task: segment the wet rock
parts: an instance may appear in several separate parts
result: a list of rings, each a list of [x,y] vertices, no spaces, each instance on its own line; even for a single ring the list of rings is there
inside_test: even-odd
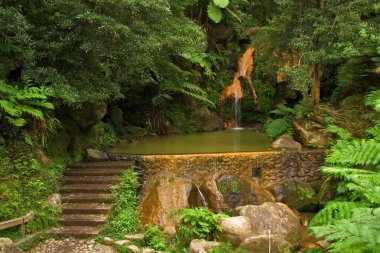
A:
[[[315,211],[318,205],[317,195],[312,187],[307,183],[302,182],[295,180],[289,180],[281,183],[277,185],[274,189],[275,197],[276,197],[276,201],[284,203],[291,208],[300,211],[306,211],[308,212]]]
[[[130,251],[132,253],[139,253],[142,251],[135,245],[130,245],[125,248]]]
[[[221,244],[218,242],[211,241],[207,241],[196,239],[195,239],[191,241],[189,247],[189,253],[203,253],[212,249],[220,246]]]
[[[313,121],[297,120],[293,122],[293,125],[299,135],[301,136],[304,146],[323,149],[327,147],[329,138],[329,136],[326,130],[326,127],[320,123]]]
[[[248,217],[250,219],[253,231],[256,235],[265,235],[269,233],[269,230],[272,235],[276,235],[284,239],[289,242],[292,248],[296,248],[300,245],[301,229],[300,220],[298,216],[288,207],[282,203],[268,203],[270,202],[259,205],[249,205],[236,208],[238,209],[239,215]]]
[[[242,241],[251,236],[254,234],[251,224],[250,220],[248,217],[242,216],[237,216],[235,217],[225,218],[220,221],[221,228],[222,230],[221,234],[221,238],[227,241],[229,241],[235,246],[239,246]]]
[[[87,149],[86,152],[86,159],[89,161],[101,161],[108,160],[108,155],[104,152],[99,150],[93,149]]]
[[[211,179],[207,179],[201,184],[200,188],[193,184],[189,197],[189,206],[192,207],[206,206],[210,209],[216,212],[220,212],[228,206],[224,203],[223,195],[219,192],[217,185],[215,181]]]
[[[47,203],[45,204],[51,205],[58,208],[62,208],[62,206],[61,195],[59,194],[54,193],[50,195],[49,195],[45,202]]]
[[[273,202],[275,201],[274,197],[271,193],[261,186],[256,182],[249,181],[239,177],[235,176],[227,175],[222,175],[217,181],[217,186],[219,190],[223,196],[225,202],[230,208],[234,208],[238,206],[242,206],[252,204],[261,204],[267,202]]]
[[[21,253],[21,250],[15,245],[11,239],[7,238],[0,238],[0,253]]]
[[[103,119],[107,112],[107,103],[95,102],[93,103],[88,103],[79,108],[74,111],[70,111],[69,113],[70,117],[74,120],[81,130],[88,130]]]
[[[139,209],[140,215],[140,219],[143,224],[156,224],[164,228],[168,226],[175,226],[176,220],[176,216],[169,219],[166,218],[167,214],[175,209],[188,207],[188,198],[190,190],[192,186],[189,182],[178,178],[169,172],[163,172],[156,175],[154,179],[147,185],[143,195],[144,196],[140,202]]]
[[[277,253],[281,253],[288,249],[292,248],[291,244],[284,239],[277,235],[271,235],[267,234],[269,235],[260,235],[252,236],[246,239],[241,243],[239,247],[246,250],[250,253],[262,253],[266,252]]]
[[[202,121],[200,126],[197,130],[197,131],[202,132],[210,132],[214,131],[223,130],[224,129],[224,125],[223,120],[219,117],[217,113],[208,111],[208,114],[206,118],[205,116],[205,120]]]
[[[292,136],[286,135],[282,135],[272,143],[272,148],[277,149],[284,149],[286,150],[291,149],[300,150],[302,147],[302,145],[298,142],[295,141]]]

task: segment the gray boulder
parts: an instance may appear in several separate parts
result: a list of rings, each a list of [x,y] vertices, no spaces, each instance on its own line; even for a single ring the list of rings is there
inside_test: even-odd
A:
[[[105,152],[95,149],[87,149],[86,152],[86,159],[89,161],[101,161],[108,160],[109,157],[108,156]]]
[[[291,149],[300,150],[302,147],[302,145],[298,142],[295,141],[292,136],[286,135],[282,135],[272,143],[272,148],[277,149]]]
[[[252,236],[246,239],[241,243],[239,247],[246,250],[250,253],[264,253],[268,252],[275,253],[283,253],[286,249],[290,249],[292,246],[284,239],[277,235],[271,235],[267,234],[269,235],[262,235]]]
[[[88,103],[83,105],[79,108],[75,110],[69,112],[70,117],[74,120],[81,130],[88,130],[103,119],[107,112],[107,104],[99,102],[96,102],[92,103]]]
[[[11,239],[7,238],[0,238],[0,253],[21,253],[21,250],[13,243]]]
[[[239,246],[242,241],[251,236],[254,234],[252,226],[249,218],[244,216],[234,216],[236,217],[231,217],[223,219],[220,221],[221,229],[222,229],[221,238],[227,241],[229,241],[235,246]]]
[[[241,216],[245,216],[249,218],[253,229],[254,234],[259,235],[267,235],[269,234],[276,235],[290,243],[293,248],[297,248],[300,244],[301,230],[300,219],[289,207],[282,203],[272,203],[268,202],[261,205],[250,205],[239,207],[238,206],[237,210]]]

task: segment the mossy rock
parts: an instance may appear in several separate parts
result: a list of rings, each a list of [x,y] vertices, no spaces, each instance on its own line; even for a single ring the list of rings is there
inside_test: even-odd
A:
[[[318,198],[316,193],[310,184],[302,182],[295,180],[289,180],[281,183],[274,188],[274,192],[276,201],[284,203],[290,207],[290,208],[295,209],[299,211],[315,211],[318,206]]]

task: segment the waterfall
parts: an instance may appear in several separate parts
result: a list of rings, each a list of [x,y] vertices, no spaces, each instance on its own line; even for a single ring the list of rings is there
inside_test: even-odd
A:
[[[241,99],[237,96],[238,92],[238,88],[241,88],[236,86],[234,87],[235,91],[234,104],[235,124],[235,128],[240,128],[241,126]]]
[[[201,198],[203,208],[204,207],[208,207],[208,204],[206,200],[204,195],[203,194],[200,190],[200,189],[198,185],[196,187],[198,191]]]

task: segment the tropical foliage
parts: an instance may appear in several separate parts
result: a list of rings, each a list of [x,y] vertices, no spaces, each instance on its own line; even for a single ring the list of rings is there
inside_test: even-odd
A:
[[[337,190],[339,197],[335,200],[330,202],[315,216],[310,225],[310,229],[315,235],[319,237],[323,236],[326,240],[332,243],[329,247],[329,252],[377,252],[380,246],[379,236],[380,228],[380,174],[379,170],[380,162],[379,123],[379,106],[380,102],[379,97],[379,91],[374,91],[367,96],[365,100],[366,104],[374,109],[375,113],[373,119],[374,126],[367,130],[368,137],[363,139],[354,139],[347,131],[334,127],[330,129],[340,137],[331,149],[329,154],[326,160],[328,164],[321,169],[326,176],[337,178],[338,182]]]

